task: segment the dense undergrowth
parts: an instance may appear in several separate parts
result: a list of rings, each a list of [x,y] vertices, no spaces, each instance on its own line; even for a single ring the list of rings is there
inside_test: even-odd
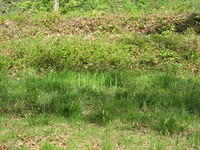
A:
[[[163,70],[169,72],[188,72],[198,73],[200,64],[199,58],[200,52],[199,42],[200,38],[196,33],[188,31],[188,33],[182,34],[178,34],[172,31],[166,31],[161,34],[146,35],[137,33],[127,34],[112,34],[112,36],[109,34],[75,36],[54,36],[50,37],[43,35],[34,36],[21,39],[15,39],[0,43],[0,54],[1,60],[0,62],[1,70],[10,69],[10,71],[16,71],[28,68],[33,68],[39,71],[48,70],[54,70],[56,71],[68,69],[79,70],[87,70],[94,71],[110,69],[128,69],[137,71],[150,70]]]

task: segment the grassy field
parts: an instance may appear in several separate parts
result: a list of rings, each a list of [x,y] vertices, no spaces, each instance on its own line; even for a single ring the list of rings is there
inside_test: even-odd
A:
[[[78,72],[66,71],[58,73],[50,73],[43,75],[38,75],[33,71],[19,73],[16,78],[3,76],[0,81],[1,97],[0,109],[2,116],[0,122],[1,126],[0,131],[0,141],[7,149],[39,149],[104,149],[108,150],[113,149],[193,149],[200,149],[200,118],[200,103],[199,99],[200,95],[200,82],[199,77],[190,75],[176,76],[166,73],[156,72],[137,74],[130,72],[87,72]]]
[[[57,150],[61,149],[74,150],[144,150],[200,150],[200,35],[200,23],[199,0],[160,1],[144,0],[133,1],[127,0],[85,0],[65,2],[61,1],[60,13],[51,13],[52,4],[44,0],[10,2],[0,0],[0,135],[0,150],[17,150],[21,149],[44,150]]]

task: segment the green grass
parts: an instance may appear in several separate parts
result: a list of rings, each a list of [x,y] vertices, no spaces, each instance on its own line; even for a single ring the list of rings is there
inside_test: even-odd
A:
[[[8,131],[12,132],[15,131],[15,138],[4,139],[1,145],[5,145],[9,149],[29,149],[33,148],[42,149],[68,149],[72,150],[79,149],[84,149],[88,150],[93,149],[106,149],[104,150],[119,149],[121,150],[126,149],[154,149],[152,150],[162,149],[164,150],[170,148],[179,150],[182,149],[199,149],[199,118],[191,118],[187,123],[189,128],[178,134],[173,134],[172,136],[164,134],[161,134],[157,131],[149,128],[143,127],[139,128],[134,126],[134,123],[130,123],[130,124],[117,120],[105,126],[101,126],[84,121],[75,121],[60,117],[56,116],[52,116],[50,121],[48,125],[42,124],[38,125],[30,126],[26,119],[22,117],[18,117],[13,115],[14,116],[7,116],[1,125],[6,126],[1,132],[1,136],[5,136],[2,132]]]
[[[175,149],[179,150],[186,149],[200,149],[199,135],[200,131],[199,125],[200,107],[200,83],[198,65],[199,67],[199,35],[191,28],[182,33],[176,32],[172,26],[170,28],[162,32],[146,34],[140,33],[124,33],[116,34],[116,31],[104,33],[99,33],[84,35],[58,36],[38,35],[30,37],[28,34],[20,39],[13,38],[4,40],[0,43],[0,64],[1,68],[0,79],[0,147],[11,149],[29,149],[33,148],[38,149],[102,149],[106,150],[121,149],[149,149],[156,150]]]
[[[0,98],[1,98],[0,108],[2,113],[9,113],[21,115],[25,119],[29,126],[48,125],[51,123],[51,116],[61,116],[71,120],[79,120],[98,125],[105,125],[113,122],[118,121],[126,125],[127,123],[127,128],[133,128],[153,130],[159,135],[180,135],[185,132],[199,132],[199,128],[190,130],[190,125],[191,121],[199,121],[198,117],[200,114],[199,108],[200,108],[199,96],[200,90],[200,81],[198,77],[187,75],[178,76],[171,74],[156,72],[141,74],[136,74],[129,72],[79,72],[66,71],[58,73],[49,73],[46,75],[38,75],[34,72],[26,73],[22,73],[18,75],[18,79],[4,76],[1,80],[0,85],[2,90]]]
[[[2,76],[0,84],[1,88],[1,99],[2,111],[11,112],[21,112],[25,111],[46,112],[59,113],[64,116],[69,116],[81,114],[82,107],[81,103],[90,102],[94,99],[98,110],[101,112],[101,108],[116,111],[113,107],[115,105],[116,109],[119,109],[118,104],[122,111],[124,107],[132,107],[133,112],[135,108],[152,107],[165,107],[169,109],[185,110],[191,113],[195,113],[199,114],[199,99],[198,101],[199,93],[199,81],[198,77],[187,75],[189,76],[177,77],[175,75],[171,74],[157,72],[134,75],[134,73],[124,71],[124,72],[111,71],[111,72],[99,72],[94,73],[90,72],[76,72],[68,71],[57,73],[50,73],[47,75],[37,75],[33,70],[29,73],[24,73],[18,74],[17,80],[16,78],[6,76]]]
[[[62,150],[66,149],[73,150],[81,149],[86,150],[134,150],[166,150],[170,149],[177,150],[200,150],[200,80],[199,76],[200,56],[200,25],[199,0],[179,0],[175,1],[161,0],[140,0],[136,1],[126,0],[79,0],[61,1],[60,13],[51,13],[52,4],[44,0],[12,2],[0,0],[0,48],[0,149],[9,149],[14,150],[23,149]]]
[[[179,0],[175,1],[163,0],[140,0],[136,1],[126,0],[92,0],[94,1],[88,0],[75,0],[65,1],[61,0],[60,3],[60,13],[64,14],[91,13],[89,14],[94,13],[102,12],[100,13],[109,12],[124,12],[128,13],[147,12],[151,12],[151,13],[155,12],[159,10],[166,11],[172,11],[176,10],[177,12],[194,11],[198,11],[199,0]],[[1,0],[0,2],[1,6],[0,9],[1,7],[0,13],[5,14],[14,13],[27,12],[36,13],[39,11],[52,11],[53,6],[53,2],[52,1],[40,0],[31,0],[33,1],[28,0],[18,1],[19,2],[7,0],[3,1]]]

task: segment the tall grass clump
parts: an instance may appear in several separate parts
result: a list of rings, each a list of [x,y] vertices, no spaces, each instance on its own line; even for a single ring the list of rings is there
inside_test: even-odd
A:
[[[158,72],[154,72],[142,74],[135,74],[131,72],[118,72],[114,71],[106,72],[81,72],[65,71],[58,73],[50,73],[46,75],[40,76],[32,72],[19,75],[17,79],[4,76],[4,79],[0,81],[1,90],[0,103],[1,112],[8,113],[17,113],[24,114],[28,113],[39,114],[47,113],[75,118],[84,118],[90,121],[101,124],[106,124],[115,120],[122,120],[126,122],[136,122],[142,126],[149,127],[164,134],[171,134],[182,131],[185,127],[182,124],[182,118],[186,115],[197,116],[200,114],[199,110],[200,106],[199,96],[200,90],[200,82],[197,76],[185,75],[179,77],[175,75]],[[171,115],[173,111],[174,115]]]
[[[70,90],[70,85],[63,86],[63,81],[59,80],[50,78],[52,77],[42,78],[34,74],[20,77],[20,79],[15,80],[8,78],[10,77],[5,77],[4,80],[1,80],[1,89],[4,89],[0,98],[1,100],[1,111],[6,112],[10,112],[22,114],[27,113],[39,114],[43,113],[47,113],[60,114],[66,117],[70,117],[74,116],[79,117],[81,112],[81,105],[79,100],[77,96],[78,93],[69,92]]]

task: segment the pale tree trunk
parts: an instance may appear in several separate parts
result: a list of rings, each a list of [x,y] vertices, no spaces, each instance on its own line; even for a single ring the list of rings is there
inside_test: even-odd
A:
[[[59,11],[59,0],[54,0],[54,11],[57,12]]]

